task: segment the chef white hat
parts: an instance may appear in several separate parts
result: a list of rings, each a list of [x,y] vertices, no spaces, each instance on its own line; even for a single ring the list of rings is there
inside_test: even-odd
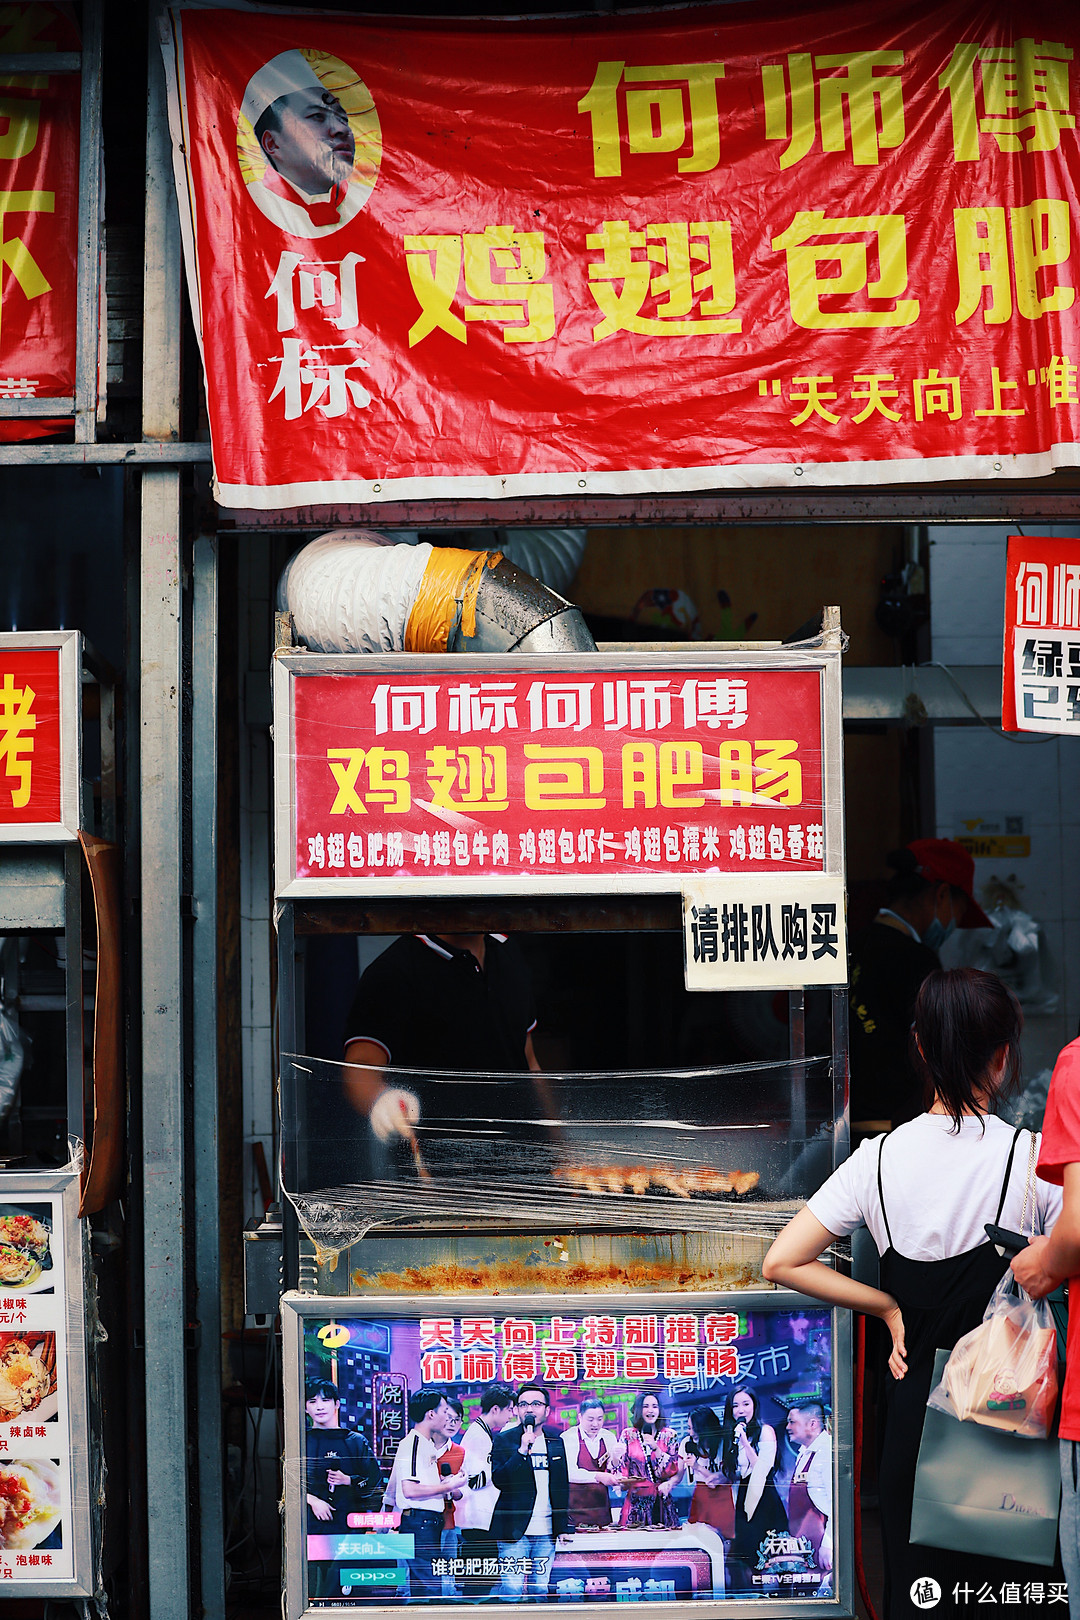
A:
[[[325,88],[299,49],[291,49],[274,57],[254,74],[248,84],[240,109],[253,127],[269,106],[280,97],[298,91],[313,90],[321,95]]]

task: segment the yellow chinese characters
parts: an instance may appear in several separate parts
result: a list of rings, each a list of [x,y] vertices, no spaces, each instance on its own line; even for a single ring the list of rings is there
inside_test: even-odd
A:
[[[845,218],[827,218],[822,210],[799,211],[786,231],[772,240],[773,249],[786,251],[791,314],[797,325],[810,329],[836,330],[905,327],[918,320],[919,300],[902,297],[908,278],[904,215],[874,215]],[[822,308],[822,299],[865,293],[867,301],[890,302],[892,307],[836,310]],[[819,276],[819,266],[837,265],[838,275]],[[870,280],[871,250],[876,252],[877,276]],[[838,240],[858,236],[863,240]]]
[[[605,807],[603,753],[598,747],[561,747],[525,744],[524,749],[526,763],[524,771],[524,794],[526,807],[537,810],[570,809],[600,809]]]
[[[409,331],[410,348],[439,328],[462,343],[467,341],[467,322],[493,322],[502,326],[505,343],[536,343],[548,341],[555,333],[553,288],[545,282],[546,262],[543,232],[515,230],[509,225],[490,225],[484,231],[454,235],[408,235],[403,238],[410,280],[422,312]],[[453,310],[463,272],[466,296],[476,302],[463,302],[461,316]]]
[[[1006,324],[1013,315],[1012,276],[1010,272],[1010,243],[1016,291],[1016,307],[1022,317],[1033,321],[1050,312],[1068,310],[1074,302],[1075,289],[1060,283],[1040,293],[1039,270],[1067,262],[1071,246],[1070,205],[1064,200],[1038,199],[1025,208],[980,207],[954,210],[954,232],[959,291],[955,320],[959,326],[976,314],[988,292],[989,298],[982,310],[985,325]]]
[[[12,808],[23,808],[29,803],[32,786],[32,756],[37,721],[34,711],[36,692],[28,685],[17,686],[10,670],[0,685],[0,765],[9,781],[13,780],[17,785],[9,789]]]
[[[720,744],[720,805],[729,806],[753,805],[764,800],[794,806],[802,803],[802,768],[797,756],[797,740],[787,739],[758,741],[730,740]]]
[[[930,368],[927,377],[915,379],[913,386],[913,399],[916,421],[921,422],[927,417],[934,414],[945,414],[951,422],[958,420],[962,413],[960,378],[955,376],[941,377],[938,368]]]
[[[51,291],[51,284],[19,235],[8,235],[9,216],[39,212],[53,213],[55,205],[55,193],[51,191],[27,190],[0,191],[0,279],[6,270],[10,271],[26,299],[31,300]],[[31,150],[36,140],[38,108],[35,103],[0,97],[0,120],[9,119],[8,133],[0,139],[0,159],[18,157]],[[29,126],[31,109],[33,113],[33,139],[15,149],[10,149],[12,137]]]
[[[701,174],[715,169],[719,161],[719,118],[716,86],[726,70],[721,62],[627,67],[623,61],[599,62],[590,89],[578,103],[578,111],[590,117],[595,176],[614,177],[622,175],[622,105],[624,109],[628,152],[638,155],[681,151],[689,137],[690,151],[677,157],[677,169],[682,174]]]
[[[901,76],[883,70],[902,66],[903,51],[855,51],[834,55],[789,54],[784,64],[768,64],[761,67],[767,139],[788,141],[780,157],[780,169],[787,169],[808,156],[819,134],[823,153],[841,153],[847,149],[849,127],[852,162],[857,166],[877,165],[881,150],[899,147],[906,136]]]
[[[833,374],[796,375],[786,380],[779,377],[757,379],[760,398],[771,397],[801,408],[788,418],[798,428],[815,416],[832,428],[842,423],[858,427],[878,416],[891,423],[905,420],[905,400],[909,389],[916,423],[940,414],[953,423],[965,416],[965,392],[984,402],[966,411],[972,417],[1019,417],[1027,414],[1028,406],[1021,402],[1023,388],[1044,387],[1050,409],[1080,405],[1080,369],[1068,353],[1053,355],[1047,365],[1026,370],[1026,378],[1005,376],[996,364],[983,365],[980,378],[943,373],[938,366],[929,367],[926,374],[905,379],[886,371],[854,373],[846,392],[852,404],[863,402],[857,411],[842,414],[841,393]]]
[[[1077,390],[1078,365],[1067,355],[1053,355],[1048,365],[1040,368],[1039,379],[1048,389],[1051,409],[1080,404],[1080,395]],[[1029,382],[1034,382],[1034,374],[1029,372]]]
[[[472,813],[487,812],[505,812],[509,807],[506,747],[497,745],[488,746],[462,745],[455,748],[437,746],[427,751],[427,776],[432,795],[432,806]]]
[[[1075,129],[1075,116],[1069,112],[1069,64],[1075,53],[1063,44],[1024,38],[1009,46],[987,47],[972,43],[958,43],[937,85],[949,93],[954,154],[956,162],[977,161],[981,155],[981,136],[991,136],[1001,153],[1054,151],[1059,148],[1061,131]]]
[[[729,315],[736,301],[730,222],[725,221],[663,222],[632,230],[627,220],[604,221],[601,230],[586,237],[587,247],[603,256],[589,265],[589,288],[604,318],[592,331],[596,343],[621,330],[647,335],[674,336],[706,335],[741,331],[741,319]],[[657,300],[654,315],[640,314],[647,296]],[[697,314],[691,314],[697,301]]]
[[[360,815],[368,814],[368,805],[376,805],[389,814],[406,814],[411,807],[411,790],[408,782],[409,760],[407,752],[376,747],[366,750],[358,748],[328,749],[326,755],[330,771],[337,786],[337,792],[330,810],[330,815],[341,815],[349,812]],[[366,786],[360,787],[361,774],[366,778]]]
[[[659,804],[667,808],[702,808],[706,802],[704,796],[693,792],[704,781],[704,756],[701,742],[690,740],[657,745],[647,741],[623,745],[622,753],[622,800],[624,808],[654,809]]]

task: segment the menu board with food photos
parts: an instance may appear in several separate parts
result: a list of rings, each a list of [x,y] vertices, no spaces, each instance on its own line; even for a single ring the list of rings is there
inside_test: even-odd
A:
[[[91,1452],[87,1405],[86,1331],[83,1294],[82,1233],[77,1214],[78,1178],[77,1173],[0,1173],[0,1603],[4,1595],[83,1596],[93,1592],[89,1487]]]

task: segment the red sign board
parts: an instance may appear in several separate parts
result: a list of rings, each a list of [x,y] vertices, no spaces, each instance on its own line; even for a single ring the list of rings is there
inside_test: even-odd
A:
[[[44,841],[71,838],[77,834],[79,772],[77,706],[79,690],[78,633],[0,634],[0,842]]]
[[[1010,537],[1008,542],[1003,661],[1002,728],[1080,736],[1080,538]]]
[[[7,76],[0,92],[0,401],[73,396],[75,382],[77,254],[79,190],[80,76],[76,73]],[[20,52],[45,53],[80,50],[80,40],[71,5],[37,3],[0,6],[0,54]],[[0,441],[23,440],[55,432],[63,421],[39,417],[31,419],[0,418]]]
[[[473,659],[454,673],[416,661],[319,661],[352,666],[347,673],[304,673],[304,656],[292,664],[288,719],[275,720],[289,753],[279,759],[280,888],[295,882],[323,892],[463,887],[659,887],[676,890],[688,875],[740,872],[815,873],[837,864],[826,860],[822,670],[675,665],[622,668],[529,669],[518,659]]]
[[[610,16],[448,22],[176,7],[165,50],[191,294],[203,347],[217,492],[223,505],[270,508],[317,502],[643,491],[1037,474],[1080,461],[1080,305],[1077,301],[1080,19],[1050,0],[950,0],[936,8],[827,7],[811,12],[735,4]]]

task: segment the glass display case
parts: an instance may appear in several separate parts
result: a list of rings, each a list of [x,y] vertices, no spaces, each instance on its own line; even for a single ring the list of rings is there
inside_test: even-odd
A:
[[[337,658],[286,651],[275,672],[281,1171],[284,1197],[288,1612],[480,1601],[734,1603],[767,1597],[778,1612],[853,1611],[850,1321],[763,1282],[760,1263],[772,1237],[847,1152],[847,1074],[842,902],[835,964],[818,964],[805,883],[843,883],[839,634],[788,650],[667,652],[642,675],[643,657]],[[487,980],[508,935],[540,993],[517,1063],[458,1063],[453,1013],[435,1058],[412,1037],[427,1015],[425,950]],[[465,699],[448,704],[450,674],[472,691],[493,683],[520,727],[463,739]],[[462,1435],[480,1439],[492,1402],[505,1404],[487,1465],[459,1477]],[[740,696],[715,728],[696,697],[708,685]],[[764,919],[772,902],[797,922],[768,956]],[[368,988],[364,1027],[350,1028],[345,1012],[365,962]],[[619,690],[651,681],[653,706],[620,707]],[[591,860],[602,834],[620,857],[613,873]],[[543,1432],[541,1485],[521,1467]],[[507,804],[485,821],[478,801],[497,786]],[[403,936],[417,942],[403,998],[390,970],[409,971]],[[450,831],[445,864],[434,861],[434,828]],[[553,861],[539,862],[539,835],[550,821]],[[337,1469],[326,1458],[344,1446],[353,1460]],[[457,775],[438,801],[449,755]],[[576,696],[548,708],[548,688]],[[560,775],[526,776],[535,760]],[[565,721],[559,748],[545,726]],[[502,869],[490,861],[501,828]]]

